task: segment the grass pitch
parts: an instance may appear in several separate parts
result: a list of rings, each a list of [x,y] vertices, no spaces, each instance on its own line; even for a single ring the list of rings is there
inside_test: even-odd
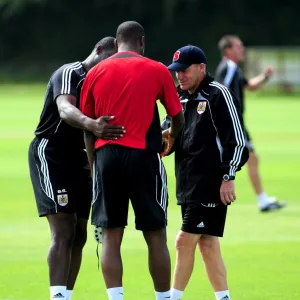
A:
[[[260,157],[262,178],[266,192],[288,202],[288,206],[283,211],[266,214],[259,214],[255,197],[248,180],[246,169],[238,173],[236,183],[238,201],[229,208],[225,234],[221,242],[228,273],[228,277],[232,299],[247,300],[290,299],[295,300],[300,298],[300,139],[300,101],[295,97],[262,97],[247,94],[247,108],[246,123],[253,138],[256,149]],[[38,218],[29,176],[27,160],[27,151],[42,108],[46,85],[0,85],[0,99],[2,107],[0,114],[0,170],[1,182],[0,237],[0,300],[34,300],[49,299],[49,293],[46,257],[50,239],[47,220]],[[147,267],[147,249],[140,232],[135,231],[133,225],[133,216],[131,212],[129,219],[129,225],[126,230],[122,250],[124,262],[124,289],[125,299],[155,299],[151,280]],[[96,247],[90,225],[88,242],[84,250],[83,264],[73,296],[73,300],[92,299],[107,299],[105,288],[101,273],[97,268]],[[173,268],[175,260],[174,240],[181,224],[179,207],[175,203],[173,156],[164,160],[168,172],[169,188],[169,215],[168,238]],[[197,254],[194,272],[184,295],[185,300],[214,299],[213,292],[207,280],[199,253]]]

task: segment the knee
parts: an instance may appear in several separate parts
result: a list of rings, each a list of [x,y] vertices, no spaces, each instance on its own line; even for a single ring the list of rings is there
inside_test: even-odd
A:
[[[218,250],[219,252],[220,250],[220,248],[218,239],[214,237],[210,237],[212,238],[206,238],[200,239],[199,243],[199,247],[202,257],[207,257],[214,256]]]
[[[61,247],[72,247],[73,242],[75,237],[75,228],[72,226],[68,227],[63,228],[65,229],[61,229],[55,230],[52,234],[52,243],[54,246]]]
[[[167,246],[167,242],[166,231],[164,228],[163,230],[151,231],[147,232],[143,232],[144,237],[148,247],[151,251],[151,249],[156,250],[154,249],[165,247]]]
[[[74,239],[73,246],[80,248],[83,248],[85,246],[87,239],[87,230],[86,226],[77,226],[76,228],[75,235]]]
[[[107,248],[110,250],[115,249],[119,249],[121,246],[122,240],[123,238],[124,228],[102,228],[102,248]]]
[[[196,235],[180,231],[176,238],[175,245],[176,250],[179,251],[184,248],[185,249],[195,249],[196,244],[199,237]]]

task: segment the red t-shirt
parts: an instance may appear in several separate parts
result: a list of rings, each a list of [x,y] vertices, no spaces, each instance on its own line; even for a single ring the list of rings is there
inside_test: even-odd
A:
[[[168,115],[172,117],[180,112],[182,108],[172,76],[166,67],[160,63],[144,57],[133,52],[120,52],[101,62],[89,71],[84,82],[81,93],[80,106],[81,111],[89,117],[95,119],[101,116],[114,116],[115,118],[110,123],[124,126],[126,131],[123,137],[116,140],[104,140],[100,138],[96,140],[95,149],[99,148],[107,144],[116,144],[131,148],[146,149],[150,145],[156,144],[156,151],[161,145],[161,131],[156,101],[158,98],[166,109]]]

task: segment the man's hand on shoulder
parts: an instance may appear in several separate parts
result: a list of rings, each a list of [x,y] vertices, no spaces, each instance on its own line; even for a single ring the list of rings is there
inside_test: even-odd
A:
[[[107,140],[115,140],[122,137],[126,132],[124,127],[123,126],[110,124],[107,122],[115,118],[112,116],[103,116],[91,121],[89,125],[89,131],[91,131],[96,137]]]

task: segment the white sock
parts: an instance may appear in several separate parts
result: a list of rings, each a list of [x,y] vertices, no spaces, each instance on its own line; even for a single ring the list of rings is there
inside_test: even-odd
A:
[[[184,292],[173,288],[171,288],[170,296],[170,300],[180,300],[182,297],[183,293]]]
[[[67,300],[71,300],[72,296],[73,290],[68,290],[67,288],[66,293],[66,298]]]
[[[66,286],[50,286],[50,298],[51,300],[54,299],[60,299],[59,297],[55,298],[52,298],[56,295],[60,296],[59,294],[65,298],[60,298],[63,299],[67,299],[66,296]]]
[[[156,300],[161,300],[170,299],[170,289],[169,291],[163,292],[156,292],[155,290]]]
[[[257,199],[258,201],[259,207],[263,207],[269,204],[270,201],[269,200],[268,195],[264,192],[262,193],[257,195]]]
[[[229,292],[230,291],[227,290],[223,291],[215,292],[216,300],[230,300],[230,297]]]
[[[123,300],[123,287],[117,287],[113,288],[107,289],[107,293],[109,297],[109,300]]]

